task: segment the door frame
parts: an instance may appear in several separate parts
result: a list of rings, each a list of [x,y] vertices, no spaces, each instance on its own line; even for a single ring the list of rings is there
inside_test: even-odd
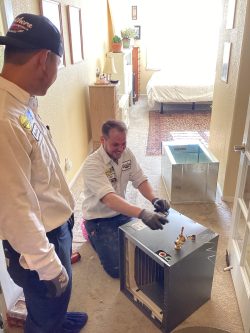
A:
[[[243,197],[248,173],[250,169],[250,97],[249,99],[248,106],[242,145],[240,147],[240,158],[234,202],[232,218],[232,223],[229,237],[228,250],[230,265],[232,267],[231,274],[236,294],[244,328],[247,333],[250,333],[250,320],[249,316],[250,300],[250,277],[245,268],[245,258],[248,242],[250,242],[250,200],[247,207]],[[242,249],[239,248],[237,237],[238,223],[241,217],[241,213],[244,216],[245,226],[242,245]]]

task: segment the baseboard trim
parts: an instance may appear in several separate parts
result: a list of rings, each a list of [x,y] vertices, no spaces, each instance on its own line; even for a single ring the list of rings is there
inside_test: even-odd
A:
[[[217,190],[222,201],[229,202],[229,203],[233,203],[234,201],[234,197],[230,196],[223,196],[220,185],[217,183]]]
[[[73,187],[79,176],[81,172],[83,167],[84,161],[83,161],[80,167],[70,182],[69,185],[70,190],[72,190]]]
[[[82,171],[83,166],[84,162],[85,161],[83,161],[80,167],[72,179],[69,183],[69,187],[71,190],[77,180],[79,176]],[[93,150],[93,140],[91,139],[88,146],[88,156]]]
[[[233,203],[234,201],[234,197],[228,196],[221,196],[221,200],[227,202]]]
[[[92,151],[93,153],[93,142],[92,138],[89,142],[88,147],[88,153],[89,155]]]
[[[217,191],[219,195],[220,199],[222,197],[222,193],[221,188],[218,182],[217,185]]]

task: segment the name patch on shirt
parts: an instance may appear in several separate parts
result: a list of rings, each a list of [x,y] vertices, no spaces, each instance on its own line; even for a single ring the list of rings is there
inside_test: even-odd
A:
[[[32,129],[32,134],[37,141],[39,141],[40,134],[40,130],[37,125],[38,124],[34,123]]]
[[[117,181],[117,180],[114,168],[113,167],[112,165],[110,168],[105,171],[105,173],[112,185],[116,183]]]
[[[124,161],[122,164],[122,171],[125,171],[131,169],[131,160],[126,160],[128,161]]]

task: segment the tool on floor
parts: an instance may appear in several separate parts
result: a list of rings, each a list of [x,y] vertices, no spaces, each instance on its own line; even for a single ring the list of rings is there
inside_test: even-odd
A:
[[[224,271],[229,271],[234,268],[233,267],[233,266],[228,266],[224,268],[223,271],[226,272]]]
[[[225,257],[226,261],[226,265],[228,265],[223,269],[224,273],[225,271],[229,271],[234,268],[233,267],[233,266],[230,265],[230,260],[228,250],[226,250],[226,256]]]
[[[73,252],[71,256],[71,264],[73,264],[79,261],[80,261],[81,257],[80,253],[78,252]]]

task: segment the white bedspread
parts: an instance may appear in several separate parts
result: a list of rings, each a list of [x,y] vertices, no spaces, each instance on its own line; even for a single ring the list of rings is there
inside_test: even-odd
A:
[[[154,106],[155,102],[164,103],[206,102],[212,101],[213,95],[214,73],[210,73],[201,75],[200,73],[196,74],[192,73],[175,72],[165,71],[160,71],[154,73],[149,81],[148,80],[147,89],[148,103],[150,107]]]

